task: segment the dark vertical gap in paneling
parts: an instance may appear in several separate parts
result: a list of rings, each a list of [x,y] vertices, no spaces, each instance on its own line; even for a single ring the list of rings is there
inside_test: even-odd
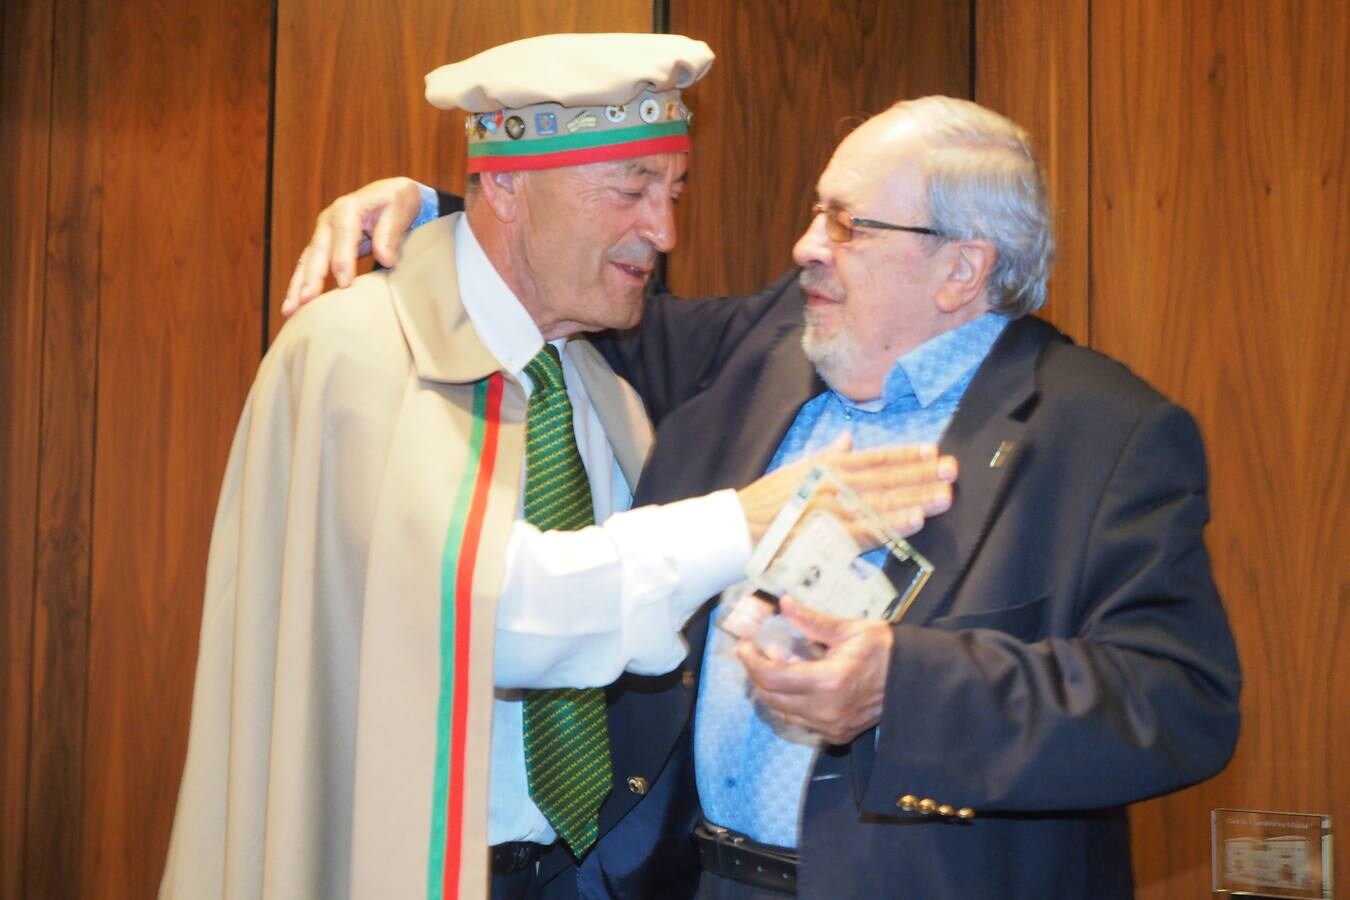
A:
[[[1095,205],[1091,200],[1095,188],[1093,178],[1094,149],[1093,80],[1093,37],[1092,33],[1093,7],[1091,0],[1086,0],[1085,17],[1087,51],[1085,55],[1086,79],[1085,117],[1084,126],[1086,132],[1085,189],[1088,193],[1089,200],[1084,211],[1086,235],[1085,250],[1085,285],[1087,296],[1084,306],[1084,346],[1095,347],[1095,339],[1093,331],[1093,315],[1096,296],[1093,260],[1093,226]]]
[[[55,88],[59,2],[51,2],[51,23],[49,57],[46,161],[47,177],[44,187],[43,252],[38,262],[41,297],[37,313],[37,377],[34,385],[38,393],[38,404],[35,436],[38,463],[34,471],[34,519],[32,526],[34,531],[30,601],[27,726],[26,781],[24,786],[23,855],[20,870],[24,887],[30,885],[29,864],[32,851],[31,786],[34,775],[37,738],[36,701],[38,622],[38,588],[41,582],[42,536],[41,521],[44,467],[40,462],[44,455],[43,439],[49,410],[45,402],[47,321],[46,307],[49,301],[47,264],[53,204],[52,172],[54,164],[53,122],[57,111],[57,101]]]
[[[73,885],[84,895],[86,843],[89,839],[88,808],[91,794],[86,788],[89,773],[87,761],[94,751],[89,740],[91,687],[95,673],[90,663],[94,630],[93,593],[96,547],[93,530],[97,494],[98,424],[100,372],[98,360],[102,313],[103,283],[103,266],[102,237],[104,233],[106,203],[97,203],[97,215],[86,227],[93,229],[97,249],[92,268],[93,295],[91,299],[92,330],[83,340],[91,363],[83,409],[87,411],[87,490],[83,500],[87,542],[85,549],[85,568],[79,590],[83,600],[83,629],[75,656],[82,669],[82,690],[78,702],[78,731],[80,746],[77,752],[80,763],[78,799],[71,811],[77,817]],[[89,54],[90,42],[101,40],[102,29],[92,28],[82,38],[82,50],[96,61],[89,74],[102,84],[106,60],[100,48]],[[87,187],[102,194],[104,142],[100,138],[97,142],[97,158],[91,163],[85,163],[93,172]],[[97,130],[102,136],[102,102],[96,101],[96,116],[91,116],[87,127]],[[87,4],[100,3],[104,0],[77,0]],[[98,97],[98,88],[92,94]]]
[[[81,882],[88,678],[93,442],[91,401],[96,384],[100,206],[102,45],[100,0],[74,0],[53,4],[54,29],[47,241],[42,266],[44,290],[41,354],[36,575],[34,589],[32,723],[27,783],[25,897],[78,897]]]
[[[23,856],[20,868],[23,887],[26,893],[32,884],[29,874],[31,855],[40,851],[31,839],[37,829],[31,816],[35,769],[34,760],[40,751],[36,717],[38,668],[39,592],[42,579],[42,527],[44,466],[40,463],[46,454],[44,443],[49,413],[46,388],[47,352],[48,253],[54,200],[52,172],[56,162],[53,135],[53,121],[57,111],[56,83],[59,1],[51,2],[51,25],[50,66],[48,71],[47,164],[48,177],[44,186],[45,205],[43,252],[38,265],[42,297],[38,311],[37,376],[35,384],[39,397],[36,421],[37,466],[34,471],[34,532],[30,602],[31,608],[29,641],[28,714],[23,830]]]
[[[107,223],[107,204],[99,199],[96,219],[87,226],[93,229],[97,251],[93,262],[92,331],[84,339],[91,365],[85,401],[88,415],[87,490],[84,500],[84,520],[87,531],[84,578],[80,588],[83,599],[83,634],[77,656],[83,669],[83,688],[79,703],[80,764],[78,801],[72,809],[77,816],[78,830],[74,885],[86,896],[85,879],[91,828],[87,826],[92,793],[88,788],[89,760],[97,750],[90,739],[91,731],[90,704],[95,670],[91,663],[94,635],[94,572],[98,549],[94,536],[95,506],[98,500],[98,473],[100,364],[99,359],[103,304],[103,237]],[[97,158],[91,163],[85,163],[93,170],[88,182],[88,188],[103,197],[105,141],[102,98],[96,88],[93,92],[95,107],[88,126],[99,133]],[[96,62],[89,72],[100,84],[105,83],[107,61],[102,46],[90,47],[91,42],[102,42],[103,28],[95,27],[84,32],[81,49]],[[106,24],[101,9],[94,24]],[[105,0],[77,0],[86,4],[102,4]]]
[[[32,565],[29,597],[28,676],[26,782],[23,787],[23,816],[22,859],[20,864],[21,886],[30,885],[31,858],[33,853],[31,787],[35,769],[34,761],[37,748],[36,688],[37,674],[38,588],[41,582],[42,536],[41,526],[43,466],[43,438],[48,410],[45,402],[47,307],[50,300],[47,264],[52,224],[54,147],[53,124],[57,110],[57,99],[55,89],[59,2],[50,2],[50,24],[47,79],[46,158],[46,179],[43,189],[44,201],[42,255],[36,263],[41,294],[37,309],[36,378],[33,386],[37,393],[36,431],[33,436],[37,451],[34,479]]]
[[[17,806],[18,833],[12,836],[14,857],[7,872],[0,874],[4,886],[16,889],[27,884],[28,875],[30,795],[27,786],[33,775],[35,713],[33,700],[36,669],[36,588],[39,576],[40,530],[37,513],[40,508],[41,446],[43,407],[41,402],[44,364],[46,277],[47,238],[51,211],[52,119],[55,101],[51,86],[56,46],[56,17],[49,7],[46,72],[42,73],[46,91],[44,174],[42,189],[39,252],[34,263],[39,270],[32,279],[36,289],[27,302],[37,305],[31,312],[35,323],[35,376],[29,385],[36,394],[33,433],[17,435],[20,441],[32,440],[34,448],[33,480],[25,487],[31,495],[32,520],[25,524],[31,531],[27,545],[31,554],[25,564],[28,571],[28,589],[24,598],[28,608],[26,634],[21,638],[23,649],[20,663],[26,670],[22,718],[24,723],[20,738],[23,743],[22,768],[23,782],[17,785],[9,801]],[[20,14],[16,7],[0,18],[0,48],[12,29],[15,42],[22,41],[25,29],[18,27]],[[15,119],[21,119],[26,98],[15,94],[13,98]],[[21,76],[17,79],[21,91],[37,88],[36,79],[29,81]],[[11,139],[21,143],[29,137],[19,130]],[[4,164],[15,165],[18,161],[18,153]],[[3,335],[3,340],[16,340],[18,334]],[[16,48],[16,60],[24,55],[23,48]],[[35,402],[30,398],[16,398],[19,403]],[[30,267],[21,264],[18,268],[27,275]],[[15,221],[16,231],[24,225]],[[8,740],[4,750],[9,753]]]
[[[978,0],[970,0],[968,8],[969,12],[968,29],[968,80],[965,97],[973,101],[976,100],[976,94],[978,74],[978,31],[977,27],[978,15]]]
[[[271,13],[269,59],[266,165],[264,180],[264,195],[262,253],[262,306],[261,311],[260,356],[266,353],[270,343],[272,310],[271,283],[272,251],[273,188],[276,134],[276,113],[279,0],[272,0],[270,5]]]
[[[652,33],[670,33],[670,0],[652,0]],[[652,277],[655,281],[662,284],[668,283],[667,275],[668,263],[668,254],[664,253],[658,254]]]

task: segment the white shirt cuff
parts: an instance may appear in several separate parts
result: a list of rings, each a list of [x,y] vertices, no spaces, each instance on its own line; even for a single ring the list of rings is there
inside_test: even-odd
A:
[[[543,531],[517,521],[508,547],[506,579],[499,602],[494,657],[498,687],[585,687],[609,684],[626,669],[641,674],[660,674],[677,667],[688,652],[680,630],[705,599],[741,578],[751,550],[747,525],[734,490],[660,506],[646,506],[612,516],[604,524],[573,532]]]

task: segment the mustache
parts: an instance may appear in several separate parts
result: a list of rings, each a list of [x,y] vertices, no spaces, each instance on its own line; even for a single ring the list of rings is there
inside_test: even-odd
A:
[[[655,267],[658,257],[657,251],[649,244],[644,241],[640,241],[633,245],[616,247],[608,257],[610,262],[626,265],[650,271]]]
[[[826,294],[833,297],[842,297],[843,293],[842,287],[830,272],[817,265],[812,264],[802,269],[798,277],[798,282],[802,289]]]

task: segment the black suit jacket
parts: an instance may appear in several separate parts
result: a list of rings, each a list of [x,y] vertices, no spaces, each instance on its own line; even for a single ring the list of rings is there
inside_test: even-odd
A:
[[[1072,344],[1048,324],[1031,317],[1011,322],[979,370],[940,444],[961,464],[952,510],[930,521],[912,540],[937,568],[897,630],[881,726],[821,755],[808,790],[801,831],[799,892],[808,897],[1131,897],[1126,805],[1209,777],[1227,763],[1236,739],[1241,674],[1201,535],[1208,513],[1203,448],[1192,418],[1115,362]],[[824,389],[800,350],[802,298],[790,275],[755,297],[696,302],[655,295],[639,332],[600,343],[616,368],[639,388],[657,425],[657,439],[634,504],[662,502],[748,483],[762,473],[803,403]],[[689,727],[707,619],[700,614],[687,629],[692,651],[683,669],[660,679],[627,676],[609,690],[615,786],[601,817],[605,835],[581,869],[582,892],[634,897],[680,896],[692,892],[697,862],[687,836],[698,815]],[[897,803],[906,794],[976,811],[972,821],[903,811]],[[644,801],[629,787],[635,777],[651,786]],[[550,875],[564,862],[553,858],[543,868]]]

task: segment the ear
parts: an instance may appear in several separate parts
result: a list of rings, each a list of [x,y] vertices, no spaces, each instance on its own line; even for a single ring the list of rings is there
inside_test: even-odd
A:
[[[524,173],[518,172],[492,172],[482,174],[479,183],[479,190],[482,201],[495,218],[503,222],[513,222],[520,216],[522,208]]]
[[[947,277],[939,289],[937,300],[938,307],[945,313],[954,313],[972,303],[982,304],[988,309],[985,286],[997,258],[997,251],[989,241],[977,239],[955,242],[949,245],[953,254],[952,265]]]

